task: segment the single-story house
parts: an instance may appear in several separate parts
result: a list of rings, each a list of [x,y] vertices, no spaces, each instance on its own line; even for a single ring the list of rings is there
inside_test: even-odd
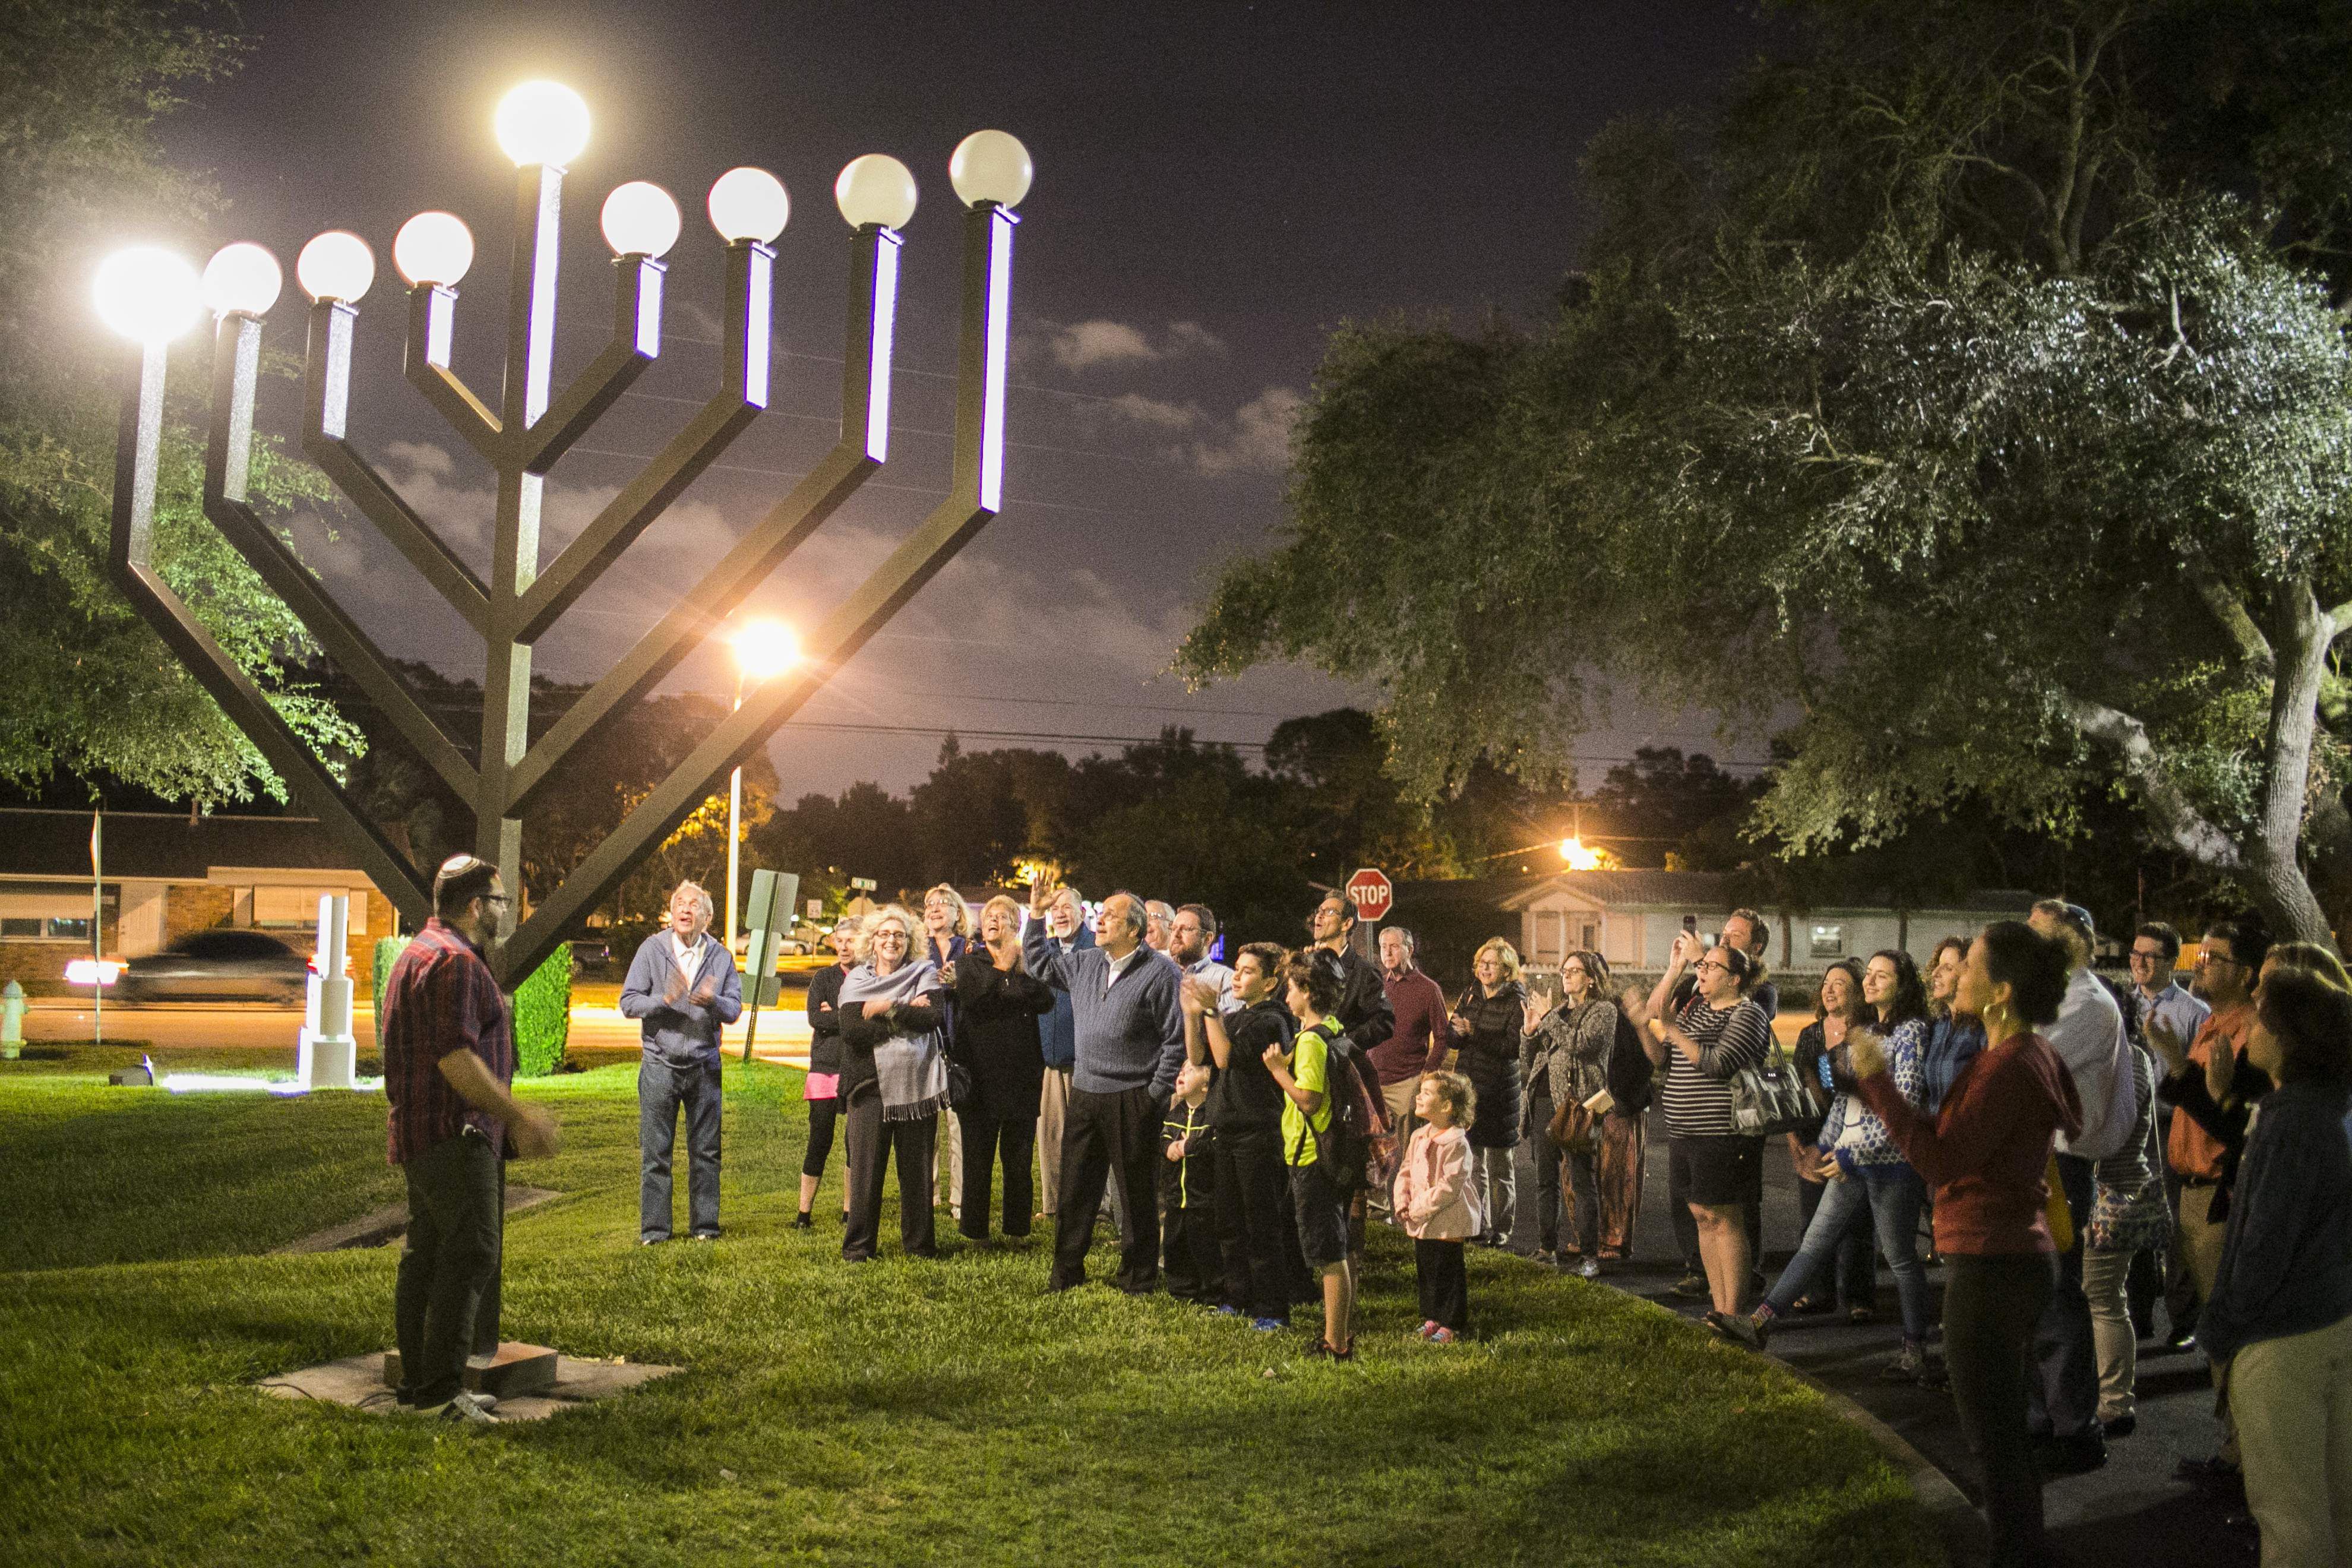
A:
[[[1476,945],[1497,934],[1511,942],[1530,969],[1551,972],[1569,951],[1600,952],[1618,976],[1654,975],[1663,970],[1675,936],[1693,916],[1700,931],[1712,933],[1737,902],[1730,873],[1614,869],[1402,884],[1389,922],[1414,928],[1423,946],[1423,966],[1448,986],[1465,983]],[[1767,959],[1773,972],[1800,979],[1816,977],[1835,958],[1864,959],[1879,949],[1902,948],[1925,965],[1942,937],[1970,934],[1993,919],[2023,917],[2035,894],[1989,889],[1920,909],[1851,906],[1802,909],[1780,905],[1759,908],[1772,931]]]
[[[126,959],[149,953],[194,931],[219,927],[268,931],[307,952],[320,893],[348,892],[352,941],[396,933],[394,908],[315,818],[104,812],[100,946],[108,958]],[[85,809],[0,808],[0,980],[58,981],[68,961],[90,951],[92,814]]]

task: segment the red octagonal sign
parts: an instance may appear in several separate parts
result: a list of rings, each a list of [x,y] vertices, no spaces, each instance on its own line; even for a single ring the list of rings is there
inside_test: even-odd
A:
[[[1388,876],[1378,868],[1365,868],[1356,871],[1346,884],[1346,893],[1356,904],[1360,918],[1369,921],[1378,921],[1388,914],[1393,903],[1393,886]]]

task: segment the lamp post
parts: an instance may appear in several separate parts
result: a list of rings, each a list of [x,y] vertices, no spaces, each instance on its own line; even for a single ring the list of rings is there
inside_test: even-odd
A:
[[[204,501],[205,514],[475,817],[474,851],[520,887],[522,823],[578,744],[656,686],[887,459],[891,356],[903,230],[917,205],[914,177],[897,160],[871,153],[845,165],[834,191],[852,244],[840,438],[816,468],[773,504],[662,620],[536,741],[527,724],[534,644],[769,404],[774,241],[791,215],[785,187],[763,169],[728,170],[711,185],[706,205],[726,260],[719,388],[573,540],[542,563],[539,525],[545,477],[659,354],[666,255],[680,236],[678,205],[656,185],[631,181],[610,193],[600,215],[616,277],[612,340],[570,387],[552,385],[553,329],[562,181],[590,133],[587,106],[560,83],[530,82],[508,94],[494,117],[498,142],[517,165],[503,382],[495,409],[451,371],[458,287],[476,258],[472,232],[455,214],[421,213],[398,231],[392,257],[408,288],[405,378],[498,473],[498,499],[488,580],[476,574],[352,446],[347,437],[359,303],[375,281],[375,253],[360,235],[329,230],[304,246],[295,270],[310,302],[301,442],[307,454],[485,642],[484,710],[471,755],[418,703],[378,647],[247,503],[261,319],[278,297],[278,264],[258,246],[231,245],[206,269],[202,294],[217,317]],[[805,658],[743,700],[557,887],[539,889],[529,919],[507,911],[487,951],[494,973],[510,990],[751,752],[787,721],[1000,510],[1013,237],[1033,166],[1016,138],[983,130],[958,144],[948,173],[966,212],[954,448],[949,495],[809,637]],[[120,431],[110,556],[113,579],[198,680],[413,925],[428,918],[430,880],[362,809],[155,570],[152,525],[166,342],[194,322],[195,274],[166,254],[145,248],[111,258],[100,271],[101,309],[142,350]]]
[[[799,661],[798,639],[790,626],[773,620],[756,620],[745,626],[730,639],[736,665],[732,710],[740,710],[747,679],[758,684],[784,672]],[[730,773],[728,821],[728,847],[724,940],[730,953],[733,951],[740,906],[738,890],[740,835],[741,768],[739,763]]]

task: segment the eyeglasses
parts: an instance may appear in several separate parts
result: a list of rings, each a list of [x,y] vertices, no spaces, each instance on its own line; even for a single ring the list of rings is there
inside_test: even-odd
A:
[[[2200,952],[2194,962],[2200,967],[2221,965],[2236,967],[2246,967],[2242,962],[2229,956],[2210,954]]]
[[[1727,975],[1734,973],[1730,965],[1722,960],[1701,960],[1696,967],[1702,970],[1713,969]]]
[[[2146,961],[2152,963],[2161,962],[2165,956],[2160,950],[2140,950],[2135,949],[2128,955],[2133,962]]]

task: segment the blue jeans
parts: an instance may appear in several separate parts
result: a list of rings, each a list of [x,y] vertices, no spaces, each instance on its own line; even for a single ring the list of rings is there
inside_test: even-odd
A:
[[[1798,1251],[1765,1298],[1776,1313],[1786,1313],[1819,1271],[1832,1267],[1836,1245],[1859,1208],[1868,1207],[1879,1250],[1895,1279],[1905,1340],[1924,1344],[1931,1325],[1929,1292],[1916,1247],[1917,1224],[1925,1202],[1925,1186],[1910,1166],[1863,1166],[1858,1176],[1828,1184]]]
[[[641,1239],[658,1241],[671,1237],[673,1211],[673,1152],[680,1110],[686,1124],[689,1170],[689,1216],[692,1234],[715,1237],[719,1234],[721,1110],[721,1078],[718,1065],[674,1066],[648,1057],[642,1059],[639,1079],[641,1163]]]

